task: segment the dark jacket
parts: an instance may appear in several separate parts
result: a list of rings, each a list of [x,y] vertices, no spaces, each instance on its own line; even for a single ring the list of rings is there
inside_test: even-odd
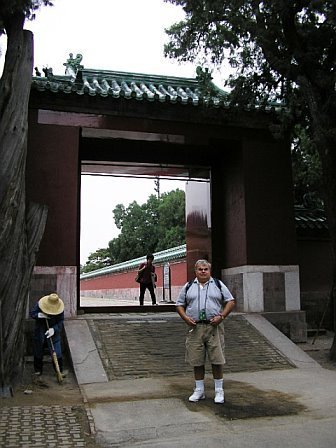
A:
[[[35,320],[34,338],[42,343],[43,343],[46,337],[45,334],[48,328],[47,329],[46,319],[38,318],[38,313],[43,312],[39,307],[37,302],[33,307],[30,312],[30,316]],[[57,315],[48,315],[49,318],[48,321],[49,328],[53,328],[55,332],[52,338],[54,343],[60,342],[61,336],[61,331],[63,327],[64,319],[64,312]]]
[[[139,266],[139,270],[146,266],[144,270],[140,272],[140,283],[147,284],[152,284],[152,273],[154,277],[154,281],[158,280],[157,279],[157,277],[155,273],[155,267],[153,264],[149,266],[146,265],[148,264],[144,262]]]

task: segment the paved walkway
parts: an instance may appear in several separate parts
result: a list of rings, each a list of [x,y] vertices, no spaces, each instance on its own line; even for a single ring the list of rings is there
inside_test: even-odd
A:
[[[7,448],[11,447],[16,448],[46,447],[51,448],[72,448],[85,447],[86,445],[82,425],[82,420],[78,415],[75,408],[71,406],[26,406],[22,407],[0,406],[0,447]]]
[[[335,404],[331,398],[336,389],[336,373],[324,369],[261,316],[232,314],[226,322],[226,347],[228,362],[226,366],[225,379],[226,402],[222,407],[213,403],[214,390],[211,375],[206,375],[207,398],[203,402],[195,404],[187,402],[193,386],[192,372],[184,362],[184,324],[175,313],[144,314],[130,314],[108,315],[90,315],[67,323],[67,335],[74,344],[70,348],[79,383],[93,421],[97,442],[106,447],[175,447],[252,447],[269,448],[271,433],[272,447],[316,447],[331,448],[330,442],[334,439],[333,431]],[[79,352],[75,334],[83,346],[93,348],[84,352]],[[315,419],[320,419],[321,436],[317,437]],[[309,434],[308,440],[298,441],[305,428]],[[288,439],[288,426],[295,434],[295,439]],[[278,428],[276,438],[271,429]],[[317,384],[317,377],[323,382]],[[317,444],[309,445],[310,441]]]
[[[184,362],[184,324],[175,313],[152,313],[87,315],[65,322],[66,335],[76,376],[83,398],[83,407],[61,406],[40,406],[23,408],[6,406],[0,408],[0,447],[126,447],[177,447],[242,448],[246,447],[273,448],[331,448],[335,446],[336,403],[334,399],[336,392],[336,371],[326,370],[288,339],[261,316],[233,314],[227,319],[225,328],[227,364],[225,368],[225,405],[213,404],[213,382],[208,368],[206,378],[206,399],[200,403],[189,403],[187,399],[193,388],[192,372]],[[87,417],[95,441],[86,437],[82,415]]]
[[[121,315],[117,317],[108,318],[104,316],[85,319],[88,324],[109,380],[140,378],[144,377],[155,378],[163,376],[171,376],[190,375],[191,370],[184,360],[185,354],[184,343],[186,327],[183,321],[174,312],[165,314],[143,314],[140,318],[135,315]],[[225,372],[249,371],[288,368],[293,367],[291,363],[242,315],[232,315],[225,324],[226,355],[227,361]]]

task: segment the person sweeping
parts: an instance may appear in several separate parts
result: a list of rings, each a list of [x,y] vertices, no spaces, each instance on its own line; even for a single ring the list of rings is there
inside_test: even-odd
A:
[[[45,345],[47,344],[51,354],[56,353],[56,355],[53,360],[53,365],[55,370],[60,372],[61,376],[65,376],[65,372],[63,372],[63,364],[61,340],[61,331],[63,327],[64,319],[64,304],[60,297],[55,293],[54,293],[41,297],[31,310],[30,315],[35,321],[35,325],[33,342],[34,368],[35,375],[40,376],[43,372],[43,354]]]

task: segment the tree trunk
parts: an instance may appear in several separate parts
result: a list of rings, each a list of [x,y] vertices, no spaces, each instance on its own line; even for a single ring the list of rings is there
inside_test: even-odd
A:
[[[331,310],[333,314],[333,330],[336,330],[336,204],[335,200],[336,196],[336,181],[335,177],[336,169],[336,142],[334,142],[332,146],[328,148],[324,147],[324,165],[327,165],[323,168],[325,188],[325,204],[329,231],[332,247],[332,259],[333,263],[332,270],[333,275],[331,289],[330,287]],[[336,360],[336,331],[329,355],[331,360]],[[329,173],[325,173],[327,169]]]
[[[26,156],[27,150],[28,106],[33,66],[33,37],[31,32],[23,30],[24,17],[20,15],[11,17],[5,24],[7,35],[7,49],[3,74],[0,83],[0,236],[0,296],[2,312],[3,344],[1,352],[4,362],[5,381],[11,383],[16,381],[22,374],[24,341],[24,322],[30,281],[35,261],[35,255],[38,249],[44,230],[47,212],[46,207],[35,205],[26,208],[25,179]]]
[[[322,85],[316,82],[302,76],[297,80],[302,90],[303,96],[307,102],[312,120],[312,126],[314,134],[314,142],[318,151],[322,167],[322,178],[324,194],[324,200],[332,251],[332,283],[330,286],[330,297],[332,306],[333,318],[333,329],[336,330],[336,204],[335,200],[336,196],[336,133],[335,122],[336,110],[333,80]],[[330,358],[336,361],[336,334],[330,352]]]
[[[336,136],[334,118],[336,115],[335,107],[332,101],[329,103],[329,107],[326,107],[326,100],[315,102],[314,114],[312,112],[314,134],[316,146],[318,150],[322,166],[323,180],[324,200],[332,251],[332,283],[330,286],[331,309],[333,314],[333,329],[336,330],[336,200],[336,179],[335,175],[336,171]],[[330,352],[330,358],[336,361],[336,334]]]

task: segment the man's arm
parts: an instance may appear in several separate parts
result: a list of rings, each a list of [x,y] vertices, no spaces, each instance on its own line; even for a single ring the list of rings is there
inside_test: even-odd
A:
[[[38,308],[38,303],[35,303],[29,314],[30,314],[30,317],[34,319],[38,319],[38,314],[40,311],[39,306]]]
[[[192,318],[186,315],[185,309],[184,306],[180,305],[175,307],[177,308],[176,309],[181,318],[190,326],[195,326],[196,324],[195,320]]]
[[[226,302],[222,311],[222,312],[215,316],[211,319],[211,324],[216,326],[217,325],[218,325],[229,315],[235,306],[235,300],[231,300]]]
[[[226,303],[223,310],[221,314],[223,320],[229,315],[234,308],[236,304],[235,300],[231,300],[227,302]]]
[[[64,323],[64,312],[63,312],[58,315],[54,316],[55,318],[55,320],[53,324],[53,327],[55,331],[61,331]]]
[[[139,266],[138,273],[141,273],[146,268],[147,264],[143,264]]]

